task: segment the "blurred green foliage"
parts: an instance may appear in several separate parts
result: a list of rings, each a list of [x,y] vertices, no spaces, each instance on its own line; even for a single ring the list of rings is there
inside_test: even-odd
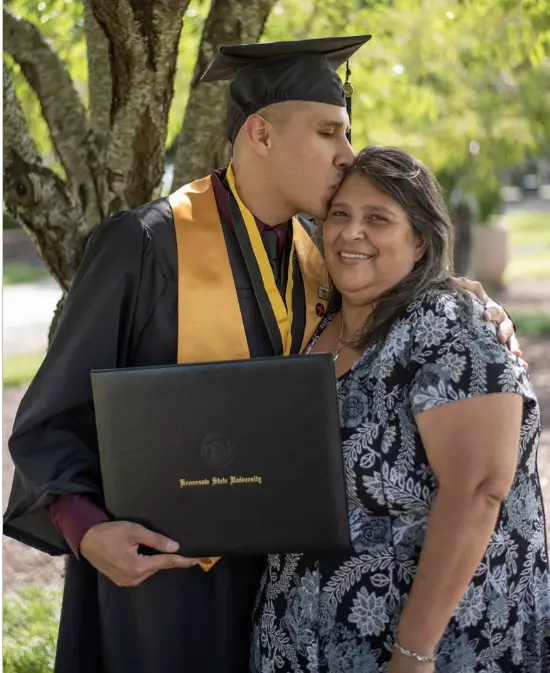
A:
[[[264,31],[263,40],[294,39],[369,32],[375,37],[353,58],[352,79],[355,90],[353,126],[355,148],[371,144],[396,144],[423,159],[452,186],[458,186],[475,195],[491,211],[499,207],[494,198],[499,170],[521,164],[527,156],[539,156],[550,149],[550,0],[279,0],[274,6]],[[36,24],[65,60],[83,100],[87,97],[87,71],[82,2],[78,0],[6,0],[5,6]],[[181,127],[202,28],[211,3],[204,0],[192,0],[185,16],[180,47],[173,105],[170,113],[167,146],[171,146]],[[20,74],[16,74],[16,86],[39,150],[56,166],[47,132],[36,98]]]
[[[53,670],[62,592],[58,590],[27,586],[18,593],[4,596],[3,609],[3,673],[48,673]]]

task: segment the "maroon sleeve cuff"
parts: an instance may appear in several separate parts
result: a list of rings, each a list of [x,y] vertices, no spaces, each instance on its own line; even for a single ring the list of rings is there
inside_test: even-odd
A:
[[[80,543],[87,531],[93,526],[110,520],[107,514],[101,509],[95,505],[86,496],[68,495],[59,498],[49,506],[49,513],[53,524],[66,541],[73,553],[78,557]]]

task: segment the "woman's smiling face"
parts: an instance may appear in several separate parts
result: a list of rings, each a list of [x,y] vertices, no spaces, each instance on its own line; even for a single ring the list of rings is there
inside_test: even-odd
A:
[[[323,240],[327,265],[334,284],[345,300],[356,305],[365,305],[371,303],[407,276],[424,253],[425,245],[423,239],[414,230],[407,213],[400,204],[379,189],[363,174],[353,173],[344,182],[335,196],[323,227]]]

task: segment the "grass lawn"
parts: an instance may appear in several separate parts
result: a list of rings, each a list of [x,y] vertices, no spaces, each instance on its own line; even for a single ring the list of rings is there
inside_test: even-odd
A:
[[[3,264],[3,281],[4,285],[12,285],[20,283],[36,282],[45,279],[49,277],[49,272],[45,267],[32,265],[22,262],[8,262]]]
[[[519,337],[546,334],[550,334],[550,312],[540,311],[514,311],[512,315]]]
[[[506,274],[506,281],[508,282],[543,279],[550,279],[550,211],[545,212],[519,212],[506,214],[506,220],[510,228],[511,259]]]
[[[44,353],[37,353],[33,354],[26,354],[8,355],[3,358],[3,387],[21,386],[28,384],[32,379],[36,373],[42,362],[44,357]]]
[[[25,586],[18,591],[4,596],[3,609],[3,669],[5,673],[47,673],[53,670],[61,603],[61,594],[59,590],[39,587]]]

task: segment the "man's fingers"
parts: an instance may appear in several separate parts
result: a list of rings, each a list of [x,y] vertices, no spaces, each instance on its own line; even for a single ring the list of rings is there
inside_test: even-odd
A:
[[[521,351],[519,355],[517,355],[519,364],[526,370],[530,369],[528,363],[524,360],[522,358],[521,353]],[[515,355],[517,354],[515,353],[514,353]]]
[[[200,563],[200,559],[183,557],[175,554],[159,554],[161,555],[149,556],[141,558],[137,569],[140,575],[149,576],[161,570],[180,568],[188,569]]]
[[[453,280],[455,283],[465,289],[469,289],[468,285],[471,281],[463,277],[454,277]]]
[[[519,358],[521,366],[528,370],[528,364],[522,360],[522,352],[519,341],[518,341],[513,323],[501,306],[489,300],[489,304],[483,314],[483,318],[488,321],[497,323],[497,337],[499,342],[506,345],[511,353]]]
[[[523,355],[520,344],[514,331],[514,333],[509,340],[508,347],[513,355],[517,356],[519,360],[521,365],[526,369],[528,368],[528,365],[522,358]]]
[[[507,317],[506,313],[502,307],[498,304],[489,299],[485,307],[483,315],[484,319],[488,321],[495,322],[498,324],[502,323]]]
[[[175,541],[162,535],[149,530],[141,525],[136,524],[133,528],[132,535],[134,542],[158,551],[171,554],[177,551],[180,545]]]
[[[508,346],[511,350],[511,340],[514,336],[514,326],[512,321],[507,317],[498,325],[498,338],[500,342],[504,344],[508,344]]]
[[[481,300],[484,305],[487,305],[487,302],[490,301],[481,283],[462,277],[458,277],[453,279],[455,283],[464,289],[474,294]]]

